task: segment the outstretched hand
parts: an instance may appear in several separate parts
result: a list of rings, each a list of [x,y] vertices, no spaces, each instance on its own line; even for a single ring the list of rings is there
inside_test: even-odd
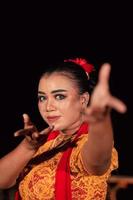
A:
[[[127,108],[126,107],[126,106],[122,101],[115,97],[110,93],[109,86],[109,79],[111,67],[107,62],[107,64],[103,64],[101,68],[99,73],[98,82],[92,94],[90,101],[90,105],[86,110],[85,115],[87,118],[87,122],[89,119],[89,122],[94,122],[102,120],[109,114],[111,109],[113,109],[121,113],[125,113]]]
[[[40,132],[37,129],[35,125],[31,122],[30,118],[27,114],[23,114],[24,126],[24,128],[19,130],[14,133],[15,138],[16,137],[21,136],[25,136],[27,142],[29,146],[29,148],[31,148],[35,149],[39,147],[41,144],[42,146],[42,143],[44,139],[44,138],[52,129],[52,127],[49,127],[45,129]]]

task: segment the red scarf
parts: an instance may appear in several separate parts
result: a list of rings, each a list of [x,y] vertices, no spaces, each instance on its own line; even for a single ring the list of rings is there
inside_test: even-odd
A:
[[[57,167],[57,170],[55,180],[55,199],[58,200],[72,200],[71,187],[70,170],[70,165],[69,163],[70,157],[72,150],[73,147],[69,147],[69,148],[65,150],[63,154]],[[80,128],[77,132],[75,140],[81,135],[83,134],[87,134],[88,132],[88,125],[87,123],[83,123]],[[49,136],[47,141],[54,139],[60,133],[57,131],[52,131]],[[15,200],[21,200],[21,198],[18,191],[17,191],[15,195]]]

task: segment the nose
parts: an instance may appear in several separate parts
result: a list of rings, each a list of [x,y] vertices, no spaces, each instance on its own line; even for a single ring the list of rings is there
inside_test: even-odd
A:
[[[46,110],[47,112],[54,111],[55,110],[55,106],[53,100],[49,99],[50,100],[47,100],[46,106]]]

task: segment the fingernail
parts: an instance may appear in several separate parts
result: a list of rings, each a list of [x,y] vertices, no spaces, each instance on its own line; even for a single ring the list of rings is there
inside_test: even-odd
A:
[[[14,133],[14,137],[17,137],[17,133]]]

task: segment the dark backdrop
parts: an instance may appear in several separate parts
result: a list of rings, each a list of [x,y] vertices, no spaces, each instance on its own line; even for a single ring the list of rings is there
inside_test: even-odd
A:
[[[23,126],[22,119],[22,113],[27,112],[33,121],[40,129],[44,126],[37,109],[36,92],[37,85],[36,81],[39,66],[45,64],[62,59],[69,56],[81,56],[86,58],[92,62],[98,71],[102,63],[107,62],[111,63],[112,67],[110,82],[110,85],[112,93],[122,99],[127,104],[128,110],[126,114],[122,115],[113,111],[112,114],[112,118],[114,129],[115,145],[118,150],[119,156],[119,169],[117,174],[133,176],[132,151],[133,153],[133,127],[132,129],[133,120],[131,116],[132,112],[132,85],[132,47],[133,43],[132,36],[133,33],[131,29],[132,19],[130,5],[122,3],[120,5],[112,4],[104,5],[99,8],[100,4],[96,4],[92,11],[89,6],[73,5],[65,5],[65,9],[54,10],[54,5],[49,7],[49,12],[45,13],[46,10],[39,13],[39,18],[35,11],[29,7],[25,11],[26,17],[24,17],[24,12],[17,9],[14,15],[13,11],[7,16],[3,14],[2,23],[1,39],[0,74],[0,89],[1,93],[0,104],[1,117],[0,134],[0,156],[4,155],[14,148],[21,140],[23,138],[14,138],[12,133]],[[132,188],[129,187],[128,192],[132,195]],[[126,195],[128,194],[123,192],[122,196]],[[7,10],[10,11],[10,5]]]

